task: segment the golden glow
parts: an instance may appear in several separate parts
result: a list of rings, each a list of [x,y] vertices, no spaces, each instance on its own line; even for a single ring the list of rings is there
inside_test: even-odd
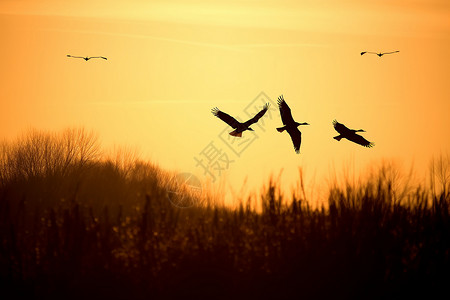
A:
[[[263,90],[276,104],[276,98],[283,93],[296,121],[312,124],[302,128],[303,138],[300,155],[295,154],[289,137],[274,130],[282,123],[277,115],[266,121],[267,132],[255,129],[259,137],[240,157],[230,155],[233,162],[223,176],[231,182],[229,186],[240,187],[247,177],[249,186],[258,186],[272,174],[276,175],[283,169],[283,179],[288,187],[298,179],[298,167],[303,167],[310,179],[321,180],[334,165],[339,169],[342,163],[354,163],[358,168],[383,159],[400,159],[407,165],[414,161],[417,170],[423,170],[432,156],[449,150],[450,73],[450,7],[446,1],[380,1],[369,3],[358,1],[162,1],[80,1],[70,4],[55,0],[37,1],[8,1],[0,1],[0,33],[2,37],[0,54],[0,137],[12,138],[29,127],[56,130],[69,126],[83,126],[97,131],[107,147],[115,144],[137,146],[145,156],[159,163],[162,167],[195,173],[205,178],[193,159],[212,141],[225,150],[218,137],[227,125],[211,115],[210,109],[216,106],[232,115],[245,119],[244,108]],[[338,143],[331,138],[336,134],[331,124],[334,118],[352,128],[366,130],[365,137],[377,145],[371,149],[365,149],[344,140]],[[363,50],[372,51],[401,50],[398,54],[383,57],[358,55]],[[66,58],[67,54],[87,56],[104,55],[109,61],[86,61]]]

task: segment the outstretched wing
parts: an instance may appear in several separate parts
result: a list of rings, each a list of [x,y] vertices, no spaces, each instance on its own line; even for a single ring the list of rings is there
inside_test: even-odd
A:
[[[363,55],[367,53],[372,54],[378,54],[376,52],[364,51],[359,54]]]
[[[80,58],[84,59],[84,57],[78,56],[67,55],[67,57],[76,58]]]
[[[243,124],[247,126],[247,127],[254,123],[258,122],[259,119],[267,112],[269,105],[269,103],[266,103],[263,107],[263,109],[259,112],[251,119],[250,119]]]
[[[333,122],[332,123],[336,131],[341,134],[347,134],[352,131],[348,128],[344,125],[338,122],[336,121],[338,120],[333,120]]]
[[[286,125],[291,124],[295,122],[293,119],[291,112],[291,110],[285,101],[282,95],[279,97],[277,102],[279,107],[281,118],[284,125]]]
[[[298,128],[289,127],[286,129],[291,138],[296,153],[298,154],[300,153],[301,137],[301,133],[298,129]]]
[[[400,51],[394,51],[390,52],[386,52],[382,53],[383,55],[386,54],[390,54],[397,53]]]
[[[345,137],[347,138],[347,139],[358,144],[363,146],[366,147],[370,148],[374,146],[374,143],[372,143],[368,141],[363,137],[361,135],[355,134],[351,134]]]
[[[107,60],[107,58],[102,56],[99,56],[95,57],[89,57],[89,59],[96,58],[101,58]]]
[[[226,123],[233,128],[237,128],[240,123],[236,119],[229,115],[221,111],[216,107],[211,110],[212,114],[220,119]]]

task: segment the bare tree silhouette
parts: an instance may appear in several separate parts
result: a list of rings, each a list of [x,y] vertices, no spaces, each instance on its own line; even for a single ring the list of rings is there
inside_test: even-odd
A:
[[[0,182],[4,182],[18,178],[28,178],[64,176],[73,171],[83,169],[100,156],[100,144],[97,136],[94,132],[85,130],[84,128],[68,128],[58,134],[53,134],[36,130],[32,130],[22,135],[16,144],[11,144],[6,148],[4,144],[0,148],[2,151],[0,163]]]

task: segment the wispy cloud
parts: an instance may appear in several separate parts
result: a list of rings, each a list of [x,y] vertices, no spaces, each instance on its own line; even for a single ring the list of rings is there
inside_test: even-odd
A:
[[[213,48],[232,51],[243,51],[237,47],[216,43],[212,43],[192,40],[188,40],[171,38],[151,35],[142,34],[126,33],[121,33],[102,31],[73,30],[68,30],[52,29],[48,28],[45,30],[53,31],[57,31],[77,33],[84,34],[90,34],[105,35],[119,37],[123,37],[141,39],[149,39],[164,42],[195,46],[200,47],[204,47]]]
[[[11,1],[5,1],[10,5],[4,5],[0,0],[0,12],[6,13],[91,18],[116,20],[149,21],[183,24],[192,24],[206,26],[216,26],[242,28],[278,29],[310,31],[314,32],[321,31],[333,32],[345,30],[362,30],[354,24],[359,24],[373,18],[373,12],[347,5],[343,7],[331,1],[326,5],[320,5],[312,1],[294,1],[283,5],[276,1],[214,1],[202,0],[164,1],[150,1],[130,0],[126,2],[109,2],[98,0],[79,0],[76,6],[63,1],[47,0],[36,1],[32,0]]]
[[[76,5],[65,1],[47,0],[36,1],[32,0],[2,0],[0,4],[0,13],[80,17],[115,20],[152,21],[176,24],[192,24],[204,26],[211,26],[243,28],[277,29],[294,30],[306,32],[385,35],[400,35],[411,34],[416,35],[420,32],[449,30],[450,26],[448,20],[449,5],[443,5],[444,1],[414,1],[419,4],[413,5],[405,3],[397,4],[388,4],[396,1],[373,1],[367,3],[355,0],[342,1],[295,1],[283,3],[271,0],[255,1],[212,1],[204,0],[152,1],[130,0],[125,2],[121,1],[114,2],[101,0],[79,0]]]
[[[240,49],[253,48],[268,48],[289,47],[325,47],[329,46],[327,44],[315,43],[250,43],[248,44],[236,44],[232,45],[233,47],[242,48]]]
[[[64,30],[53,28],[43,28],[43,30],[52,31],[77,33],[82,34],[89,34],[113,36],[140,39],[147,39],[164,42],[200,47],[212,48],[230,51],[243,52],[247,52],[251,49],[260,48],[269,48],[292,47],[326,47],[326,44],[314,43],[240,43],[215,43],[193,40],[171,38],[144,34],[126,33],[122,33],[103,31],[74,30]]]
[[[145,100],[123,101],[99,101],[86,103],[86,105],[94,106],[113,107],[142,107],[151,105],[170,104],[209,104],[214,103],[214,105],[221,103],[245,103],[245,100],[201,100],[179,99],[169,99],[167,100],[155,99],[153,100]]]

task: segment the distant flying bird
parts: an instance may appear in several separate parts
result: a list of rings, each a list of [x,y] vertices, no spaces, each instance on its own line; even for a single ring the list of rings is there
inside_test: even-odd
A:
[[[282,133],[285,129],[290,136],[294,146],[295,151],[298,155],[300,153],[301,137],[301,133],[298,128],[298,126],[303,125],[310,125],[307,123],[299,123],[294,120],[291,113],[291,110],[285,101],[282,95],[278,99],[278,104],[282,121],[285,126],[276,128],[278,132]]]
[[[211,110],[212,114],[220,119],[235,129],[235,130],[229,133],[231,135],[237,137],[242,137],[242,133],[246,130],[254,131],[253,129],[249,127],[251,125],[255,123],[265,114],[268,109],[270,103],[266,103],[263,107],[263,109],[259,112],[251,119],[243,123],[241,123],[231,116],[221,111],[216,107]]]
[[[359,129],[360,130],[355,130],[347,128],[346,126],[334,120],[333,125],[335,129],[339,134],[338,136],[332,137],[338,141],[339,141],[343,138],[345,138],[353,142],[363,146],[366,147],[370,148],[374,146],[375,144],[371,142],[368,141],[360,135],[356,134],[356,132],[365,132],[365,130]]]
[[[379,56],[380,57],[381,57],[386,54],[390,54],[397,53],[400,51],[385,52],[381,52],[379,53],[373,52],[364,51],[359,54],[363,55],[367,53],[371,54],[375,54]]]
[[[85,56],[87,57],[77,56],[67,55],[67,57],[76,58],[80,58],[85,60],[86,61],[90,60],[88,59],[100,58],[106,60],[107,60],[107,58],[102,56],[91,57]]]

